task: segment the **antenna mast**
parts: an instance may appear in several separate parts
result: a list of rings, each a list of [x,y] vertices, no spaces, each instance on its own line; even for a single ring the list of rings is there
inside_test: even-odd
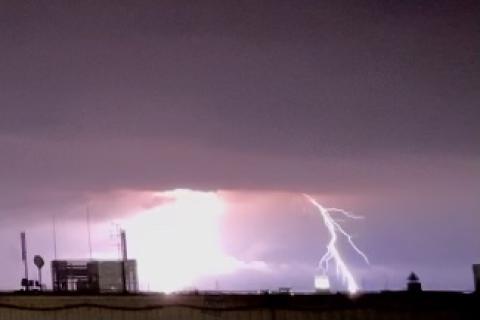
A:
[[[123,293],[127,293],[128,291],[127,285],[126,280],[127,282],[126,272],[127,254],[127,252],[126,233],[124,229],[121,229],[120,232],[121,247],[122,257],[122,279]]]
[[[88,238],[89,254],[91,260],[92,258],[92,245],[91,238],[90,221],[90,214],[89,207],[87,204],[86,211],[87,229],[88,234]]]
[[[56,218],[54,213],[52,220],[53,231],[53,235],[54,253],[54,259],[57,260],[57,246],[56,229]]]
[[[24,231],[20,234],[21,240],[22,258],[22,262],[23,260],[25,271],[24,269],[25,275],[25,287],[26,291],[29,291],[28,269],[27,255],[26,240],[26,235]]]

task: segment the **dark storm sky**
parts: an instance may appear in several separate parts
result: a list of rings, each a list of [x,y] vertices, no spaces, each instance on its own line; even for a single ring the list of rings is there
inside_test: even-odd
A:
[[[60,212],[75,203],[83,203],[89,196],[123,190],[162,190],[180,187],[207,190],[228,189],[232,190],[306,192],[332,195],[371,219],[358,231],[380,264],[430,270],[444,261],[446,270],[431,277],[432,286],[469,287],[469,264],[480,260],[480,204],[477,198],[480,191],[480,59],[480,5],[475,1],[8,1],[0,0],[0,220],[3,227],[41,222],[53,212]],[[361,204],[344,200],[350,197],[362,198]],[[392,257],[391,246],[396,247],[398,255]],[[421,252],[411,253],[412,245]]]

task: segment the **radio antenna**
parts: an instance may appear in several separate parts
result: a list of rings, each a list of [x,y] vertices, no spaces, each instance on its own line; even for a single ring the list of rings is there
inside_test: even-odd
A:
[[[86,214],[88,238],[89,254],[91,260],[92,258],[92,246],[91,237],[90,220],[90,212],[89,207],[87,204],[86,210]]]

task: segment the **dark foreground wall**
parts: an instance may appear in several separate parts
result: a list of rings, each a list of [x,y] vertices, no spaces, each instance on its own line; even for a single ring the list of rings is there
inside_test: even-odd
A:
[[[0,295],[0,320],[17,319],[27,320],[58,319],[72,320],[94,319],[117,319],[121,320],[150,319],[226,319],[247,320],[342,319],[373,319],[480,319],[480,297],[471,294],[451,293],[429,293],[411,294],[399,293],[366,294],[355,297],[340,295],[256,295],[208,294],[174,295],[133,295],[129,296],[113,295],[70,296],[47,294],[38,295],[6,294]]]

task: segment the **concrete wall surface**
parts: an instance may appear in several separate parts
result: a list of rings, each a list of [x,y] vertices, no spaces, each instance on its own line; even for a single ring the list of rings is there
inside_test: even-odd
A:
[[[173,295],[153,294],[131,295],[65,295],[43,294],[0,294],[0,320],[48,320],[52,319],[79,320],[89,319],[96,320],[174,319],[185,320],[215,319],[252,320],[343,319],[373,320],[380,319],[446,319],[480,319],[480,296],[471,294],[449,293],[424,293],[416,295],[401,293],[391,293],[387,294],[371,294],[354,297],[341,295],[258,295],[206,294],[181,294]]]

